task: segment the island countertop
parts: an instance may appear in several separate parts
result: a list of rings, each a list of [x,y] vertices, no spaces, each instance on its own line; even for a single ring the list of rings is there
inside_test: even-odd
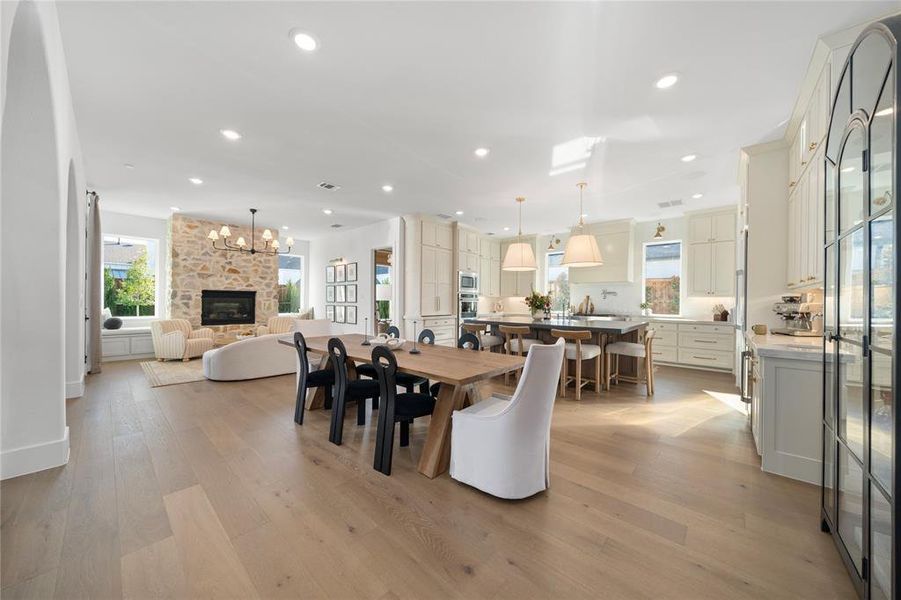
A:
[[[530,317],[502,316],[504,317],[489,317],[467,318],[463,322],[487,325],[525,325],[538,330],[564,329],[575,330],[586,330],[598,332],[616,333],[621,335],[644,328],[648,325],[648,320],[625,320],[607,317],[581,317],[541,319],[534,320]]]

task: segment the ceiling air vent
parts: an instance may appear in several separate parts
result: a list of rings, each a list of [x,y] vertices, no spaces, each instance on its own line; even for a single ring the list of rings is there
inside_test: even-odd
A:
[[[332,228],[340,228],[344,225],[336,223],[329,226]]]
[[[671,206],[671,204],[669,201],[665,201],[663,202],[659,202],[658,205],[661,208],[666,208]]]
[[[327,182],[323,181],[318,184],[317,187],[327,190],[332,191],[339,189],[340,189],[340,186]]]
[[[435,216],[447,220],[449,220],[453,218],[449,215],[442,213],[440,213]]]
[[[681,206],[683,205],[683,201],[681,199],[678,199],[671,201],[670,204],[671,207]]]

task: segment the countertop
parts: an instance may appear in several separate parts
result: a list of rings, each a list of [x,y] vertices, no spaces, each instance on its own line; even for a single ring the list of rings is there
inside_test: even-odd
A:
[[[759,356],[766,357],[816,361],[822,361],[824,345],[823,337],[799,337],[774,334],[758,335],[748,332],[745,337]]]
[[[473,319],[465,319],[466,322],[495,325],[527,325],[535,329],[582,329],[596,331],[612,332],[623,334],[637,330],[647,325],[648,320],[627,320],[617,317],[602,317],[598,316],[588,317],[554,318],[547,320],[534,320],[528,316],[484,316]]]

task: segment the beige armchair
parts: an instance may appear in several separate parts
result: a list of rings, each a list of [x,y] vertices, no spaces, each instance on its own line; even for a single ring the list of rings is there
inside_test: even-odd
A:
[[[269,318],[267,325],[257,327],[257,336],[272,334],[285,334],[295,331],[297,315],[281,315],[275,316]]]
[[[187,361],[191,358],[202,356],[205,351],[212,349],[213,345],[213,329],[203,328],[192,330],[190,322],[184,319],[170,319],[151,322],[151,332],[155,355],[158,360],[177,359]]]

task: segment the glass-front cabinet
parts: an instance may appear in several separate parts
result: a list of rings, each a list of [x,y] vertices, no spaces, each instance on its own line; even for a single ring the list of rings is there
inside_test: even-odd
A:
[[[901,34],[901,17],[893,17],[869,26],[856,41],[843,69],[833,101],[824,167],[824,312],[825,350],[824,355],[822,529],[831,533],[861,598],[899,598],[898,567],[899,526],[897,508],[898,483],[897,479],[899,415],[895,406],[898,363],[896,359],[895,324],[898,317],[896,227],[894,198],[899,187],[897,112],[899,108],[898,39]]]

